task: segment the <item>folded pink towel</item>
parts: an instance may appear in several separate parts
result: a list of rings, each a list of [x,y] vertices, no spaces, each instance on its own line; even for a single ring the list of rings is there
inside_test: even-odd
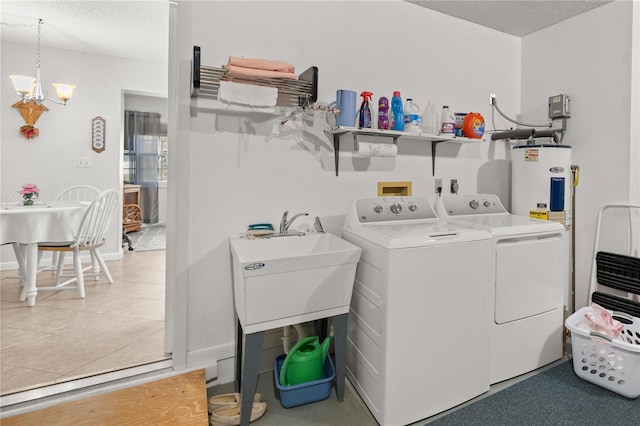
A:
[[[230,55],[228,65],[259,69],[289,73],[293,73],[295,69],[294,65],[283,61],[254,58],[234,57]]]
[[[297,75],[293,73],[266,70],[253,68],[249,68],[230,65],[224,65],[223,67],[228,71],[229,75],[238,75],[260,77],[282,78],[297,79]]]

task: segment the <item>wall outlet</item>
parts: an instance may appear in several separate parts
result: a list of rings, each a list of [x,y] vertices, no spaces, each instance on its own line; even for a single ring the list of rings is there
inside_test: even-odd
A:
[[[434,192],[437,194],[441,192],[442,190],[442,179],[436,178],[435,181]]]
[[[493,106],[495,104],[496,94],[494,93],[490,93],[490,103],[489,105]]]
[[[77,160],[77,167],[80,168],[90,168],[91,166],[91,158],[87,157],[79,157]]]
[[[453,194],[457,194],[458,192],[459,187],[458,184],[458,180],[456,179],[451,179],[450,184],[450,193]]]

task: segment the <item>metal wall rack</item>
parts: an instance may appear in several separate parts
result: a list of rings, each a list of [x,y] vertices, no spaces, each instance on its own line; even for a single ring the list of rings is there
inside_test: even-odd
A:
[[[228,75],[226,69],[201,65],[201,50],[199,46],[194,46],[193,50],[191,92],[191,96],[218,100],[218,90],[220,86],[220,81],[229,81],[278,88],[278,96],[276,106],[285,107],[305,106],[313,103],[317,100],[318,86],[318,68],[314,66],[309,68],[298,76],[298,79],[256,77]]]
[[[335,163],[335,173],[338,177],[339,156],[340,148],[340,136],[347,133],[353,133],[354,147],[357,147],[359,135],[384,137],[393,139],[392,143],[397,144],[399,138],[426,140],[431,142],[432,160],[432,172],[435,177],[435,168],[436,148],[437,144],[442,142],[459,143],[473,143],[484,142],[484,139],[479,139],[462,137],[438,135],[423,133],[414,133],[389,130],[371,129],[343,126],[339,126],[326,131],[326,133],[333,136]]]

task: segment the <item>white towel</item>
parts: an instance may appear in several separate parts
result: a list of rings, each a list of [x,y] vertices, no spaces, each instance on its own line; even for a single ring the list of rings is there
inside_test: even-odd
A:
[[[225,81],[221,81],[218,93],[218,99],[223,102],[255,107],[275,107],[278,94],[277,88],[237,83]]]

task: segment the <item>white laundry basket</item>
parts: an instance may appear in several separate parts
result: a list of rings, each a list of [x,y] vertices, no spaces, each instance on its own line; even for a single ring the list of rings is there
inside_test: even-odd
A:
[[[624,326],[622,333],[616,340],[598,333],[590,331],[584,315],[589,312],[596,313],[592,307],[584,307],[567,318],[565,324],[571,332],[574,371],[580,378],[632,399],[640,396],[640,319],[623,313],[614,312],[613,316],[623,322]]]

